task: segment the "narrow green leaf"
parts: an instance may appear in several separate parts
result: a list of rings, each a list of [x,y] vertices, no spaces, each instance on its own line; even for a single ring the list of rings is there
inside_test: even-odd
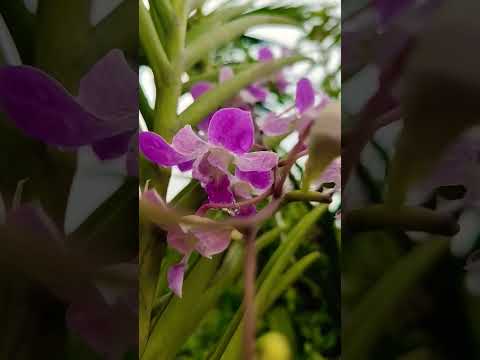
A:
[[[228,43],[241,35],[250,28],[254,26],[272,24],[297,25],[292,20],[285,17],[275,16],[251,15],[249,16],[244,16],[238,19],[224,25],[220,31],[216,27],[206,32],[200,36],[191,44],[187,48],[185,54],[185,69],[188,69],[204,57],[210,52]]]
[[[354,311],[344,329],[342,337],[345,341],[343,360],[361,360],[369,358],[371,349],[376,343],[384,330],[395,315],[395,310],[399,304],[403,303],[409,299],[410,292],[434,266],[440,259],[448,253],[449,245],[449,238],[431,238],[425,243],[416,247],[411,253],[400,259],[366,295]]]
[[[292,64],[305,59],[302,55],[295,55],[290,57],[284,58],[266,63],[256,64],[241,72],[233,78],[219,85],[210,91],[205,93],[198,99],[179,116],[179,123],[186,125],[196,125],[211,112],[216,110],[226,101],[232,98],[242,89],[252,83],[269,76],[277,72],[285,66]]]
[[[219,26],[232,19],[241,15],[251,7],[251,2],[243,5],[226,7],[221,7],[216,10],[212,13],[207,16],[202,18],[194,23],[188,32],[186,39],[188,44],[195,40],[200,36],[207,31],[212,29],[215,26]]]

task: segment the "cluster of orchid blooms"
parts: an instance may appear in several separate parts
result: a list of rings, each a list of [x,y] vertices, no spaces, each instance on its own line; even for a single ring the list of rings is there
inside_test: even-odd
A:
[[[315,92],[309,79],[303,78],[296,85],[295,114],[286,116],[269,114],[257,124],[253,121],[251,104],[264,101],[267,94],[261,83],[251,85],[244,90],[224,108],[219,109],[200,122],[198,134],[190,125],[183,126],[175,135],[170,144],[157,134],[147,131],[139,133],[139,149],[148,160],[162,167],[177,167],[182,171],[192,170],[192,177],[201,184],[207,195],[209,202],[197,210],[197,215],[204,216],[207,209],[212,207],[226,210],[232,217],[247,217],[256,213],[256,199],[263,199],[265,194],[270,194],[275,181],[276,170],[279,165],[278,155],[261,144],[256,144],[256,128],[266,136],[281,136],[296,130],[300,133],[306,132],[319,112],[326,106],[328,100],[325,96],[319,104],[315,105]],[[227,248],[230,242],[232,230],[227,228],[203,227],[198,228],[176,225],[166,227],[168,244],[184,256],[181,261],[170,268],[168,275],[169,286],[177,296],[181,297],[183,279],[189,255],[195,250],[206,258],[222,252]],[[141,197],[167,209],[166,205],[154,190],[146,189]],[[191,92],[195,99],[215,85],[204,82],[193,85]],[[231,68],[225,67],[220,70],[220,83],[233,75]],[[272,52],[267,48],[262,48],[259,53],[261,61],[272,59]],[[274,78],[280,91],[285,88],[285,80],[282,73]],[[331,174],[333,178],[338,179],[339,166],[334,166],[335,174]],[[307,144],[303,143],[296,149],[305,150]]]

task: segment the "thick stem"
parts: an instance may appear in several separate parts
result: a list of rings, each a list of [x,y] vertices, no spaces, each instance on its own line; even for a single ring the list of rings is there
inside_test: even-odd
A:
[[[257,231],[255,227],[247,230],[245,245],[245,255],[244,262],[245,266],[244,275],[244,300],[245,310],[244,323],[243,342],[244,360],[255,360],[255,341],[256,327],[255,304],[255,287],[256,265],[255,239]]]

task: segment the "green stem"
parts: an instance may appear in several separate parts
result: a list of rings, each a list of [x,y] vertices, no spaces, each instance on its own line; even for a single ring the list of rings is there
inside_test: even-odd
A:
[[[459,226],[455,219],[448,214],[443,214],[426,208],[401,206],[399,207],[391,207],[384,205],[374,205],[369,207],[351,211],[344,218],[345,225],[352,231],[368,231],[382,229],[395,229],[407,231],[419,231],[450,236],[455,234],[459,231]]]
[[[155,106],[154,123],[154,131],[164,137],[167,141],[171,140],[179,127],[179,123],[177,119],[177,113],[178,99],[181,94],[181,77],[183,70],[183,57],[188,15],[188,1],[178,0],[171,3],[176,15],[175,19],[176,21],[171,30],[166,48],[167,55],[172,63],[171,76],[172,80],[168,85],[164,86],[157,84],[157,98]]]
[[[331,196],[319,192],[294,190],[290,192],[285,195],[285,200],[288,201],[306,201],[310,202],[329,203],[331,199]]]
[[[157,82],[161,80],[164,84],[168,84],[172,81],[171,77],[172,73],[172,67],[168,59],[164,49],[157,34],[156,30],[151,17],[148,11],[141,0],[139,0],[139,33],[140,41],[144,50]]]

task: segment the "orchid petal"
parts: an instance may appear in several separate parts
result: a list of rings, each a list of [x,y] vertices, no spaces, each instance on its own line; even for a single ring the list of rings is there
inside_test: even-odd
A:
[[[283,135],[287,133],[291,130],[291,126],[297,117],[293,116],[284,117],[278,118],[274,113],[269,113],[260,126],[260,130],[267,136],[278,136]]]
[[[176,250],[180,253],[186,255],[190,254],[194,248],[195,244],[195,239],[192,238],[190,234],[183,231],[179,225],[168,230],[167,237],[167,242],[170,247]]]
[[[232,68],[227,66],[225,66],[221,68],[219,72],[219,83],[222,83],[233,78],[234,77],[234,73]]]
[[[273,183],[273,176],[272,171],[249,171],[245,172],[237,169],[235,173],[236,177],[241,180],[245,181],[252,185],[254,188],[263,190],[269,188]]]
[[[278,163],[278,156],[276,153],[269,151],[258,151],[244,154],[236,157],[234,162],[238,169],[242,171],[266,171],[270,170],[275,167]]]
[[[167,278],[168,276],[168,285],[175,295],[176,295],[180,298],[182,297],[182,293],[183,283],[185,271],[185,265],[183,261],[179,263],[174,265],[169,268]]]
[[[257,102],[264,102],[266,99],[268,95],[268,92],[263,87],[256,85],[251,85],[247,87],[248,92],[254,97]]]
[[[227,249],[230,243],[231,239],[231,230],[223,228],[221,229],[206,230],[204,229],[192,229],[192,232],[198,240],[196,245],[196,249],[202,256],[210,258],[212,256],[221,253]]]
[[[195,160],[191,160],[186,162],[178,164],[178,167],[181,172],[185,172],[191,170],[192,170]]]
[[[110,123],[97,118],[82,108],[68,92],[55,80],[39,70],[25,66],[5,67],[0,70],[0,108],[7,114],[9,119],[20,129],[28,135],[49,144],[60,146],[79,146],[88,144],[120,134],[128,130],[128,126],[112,129]]]
[[[190,88],[190,92],[192,96],[195,100],[201,96],[205,93],[211,90],[214,86],[211,82],[202,81],[195,84]]]
[[[80,82],[78,101],[87,111],[99,118],[109,122],[113,128],[118,127],[122,132],[126,128],[131,130],[135,130],[137,126],[138,116],[138,75],[128,64],[122,52],[118,49],[114,49],[96,63],[82,79]]]
[[[139,134],[139,147],[142,152],[146,158],[155,163],[161,166],[169,167],[183,163],[191,159],[179,153],[165,141],[162,137],[155,133],[151,132],[143,132]]]
[[[234,202],[234,198],[233,194],[230,189],[230,182],[228,177],[229,176],[225,175],[213,180],[206,184],[205,189],[207,193],[209,201],[213,203],[230,204]]]
[[[216,112],[211,119],[208,131],[208,136],[209,142],[215,145],[220,145],[237,154],[243,154],[249,151],[253,145],[254,139],[254,127],[252,117],[250,112],[234,108],[225,108]]]
[[[178,131],[174,137],[172,141],[172,146],[177,152],[190,158],[195,158],[199,156],[203,153],[208,149],[208,144],[203,140],[197,136],[189,124]]]
[[[315,97],[315,93],[312,85],[310,81],[306,78],[302,78],[297,84],[296,93],[296,97],[295,101],[297,110],[301,114],[303,113],[314,105]]]
[[[273,54],[269,47],[261,47],[258,53],[258,60],[262,62],[267,62],[273,60]]]
[[[125,132],[125,133],[112,137],[107,138],[91,145],[96,155],[102,160],[104,160],[116,158],[124,154],[128,151],[129,146],[133,132]]]

